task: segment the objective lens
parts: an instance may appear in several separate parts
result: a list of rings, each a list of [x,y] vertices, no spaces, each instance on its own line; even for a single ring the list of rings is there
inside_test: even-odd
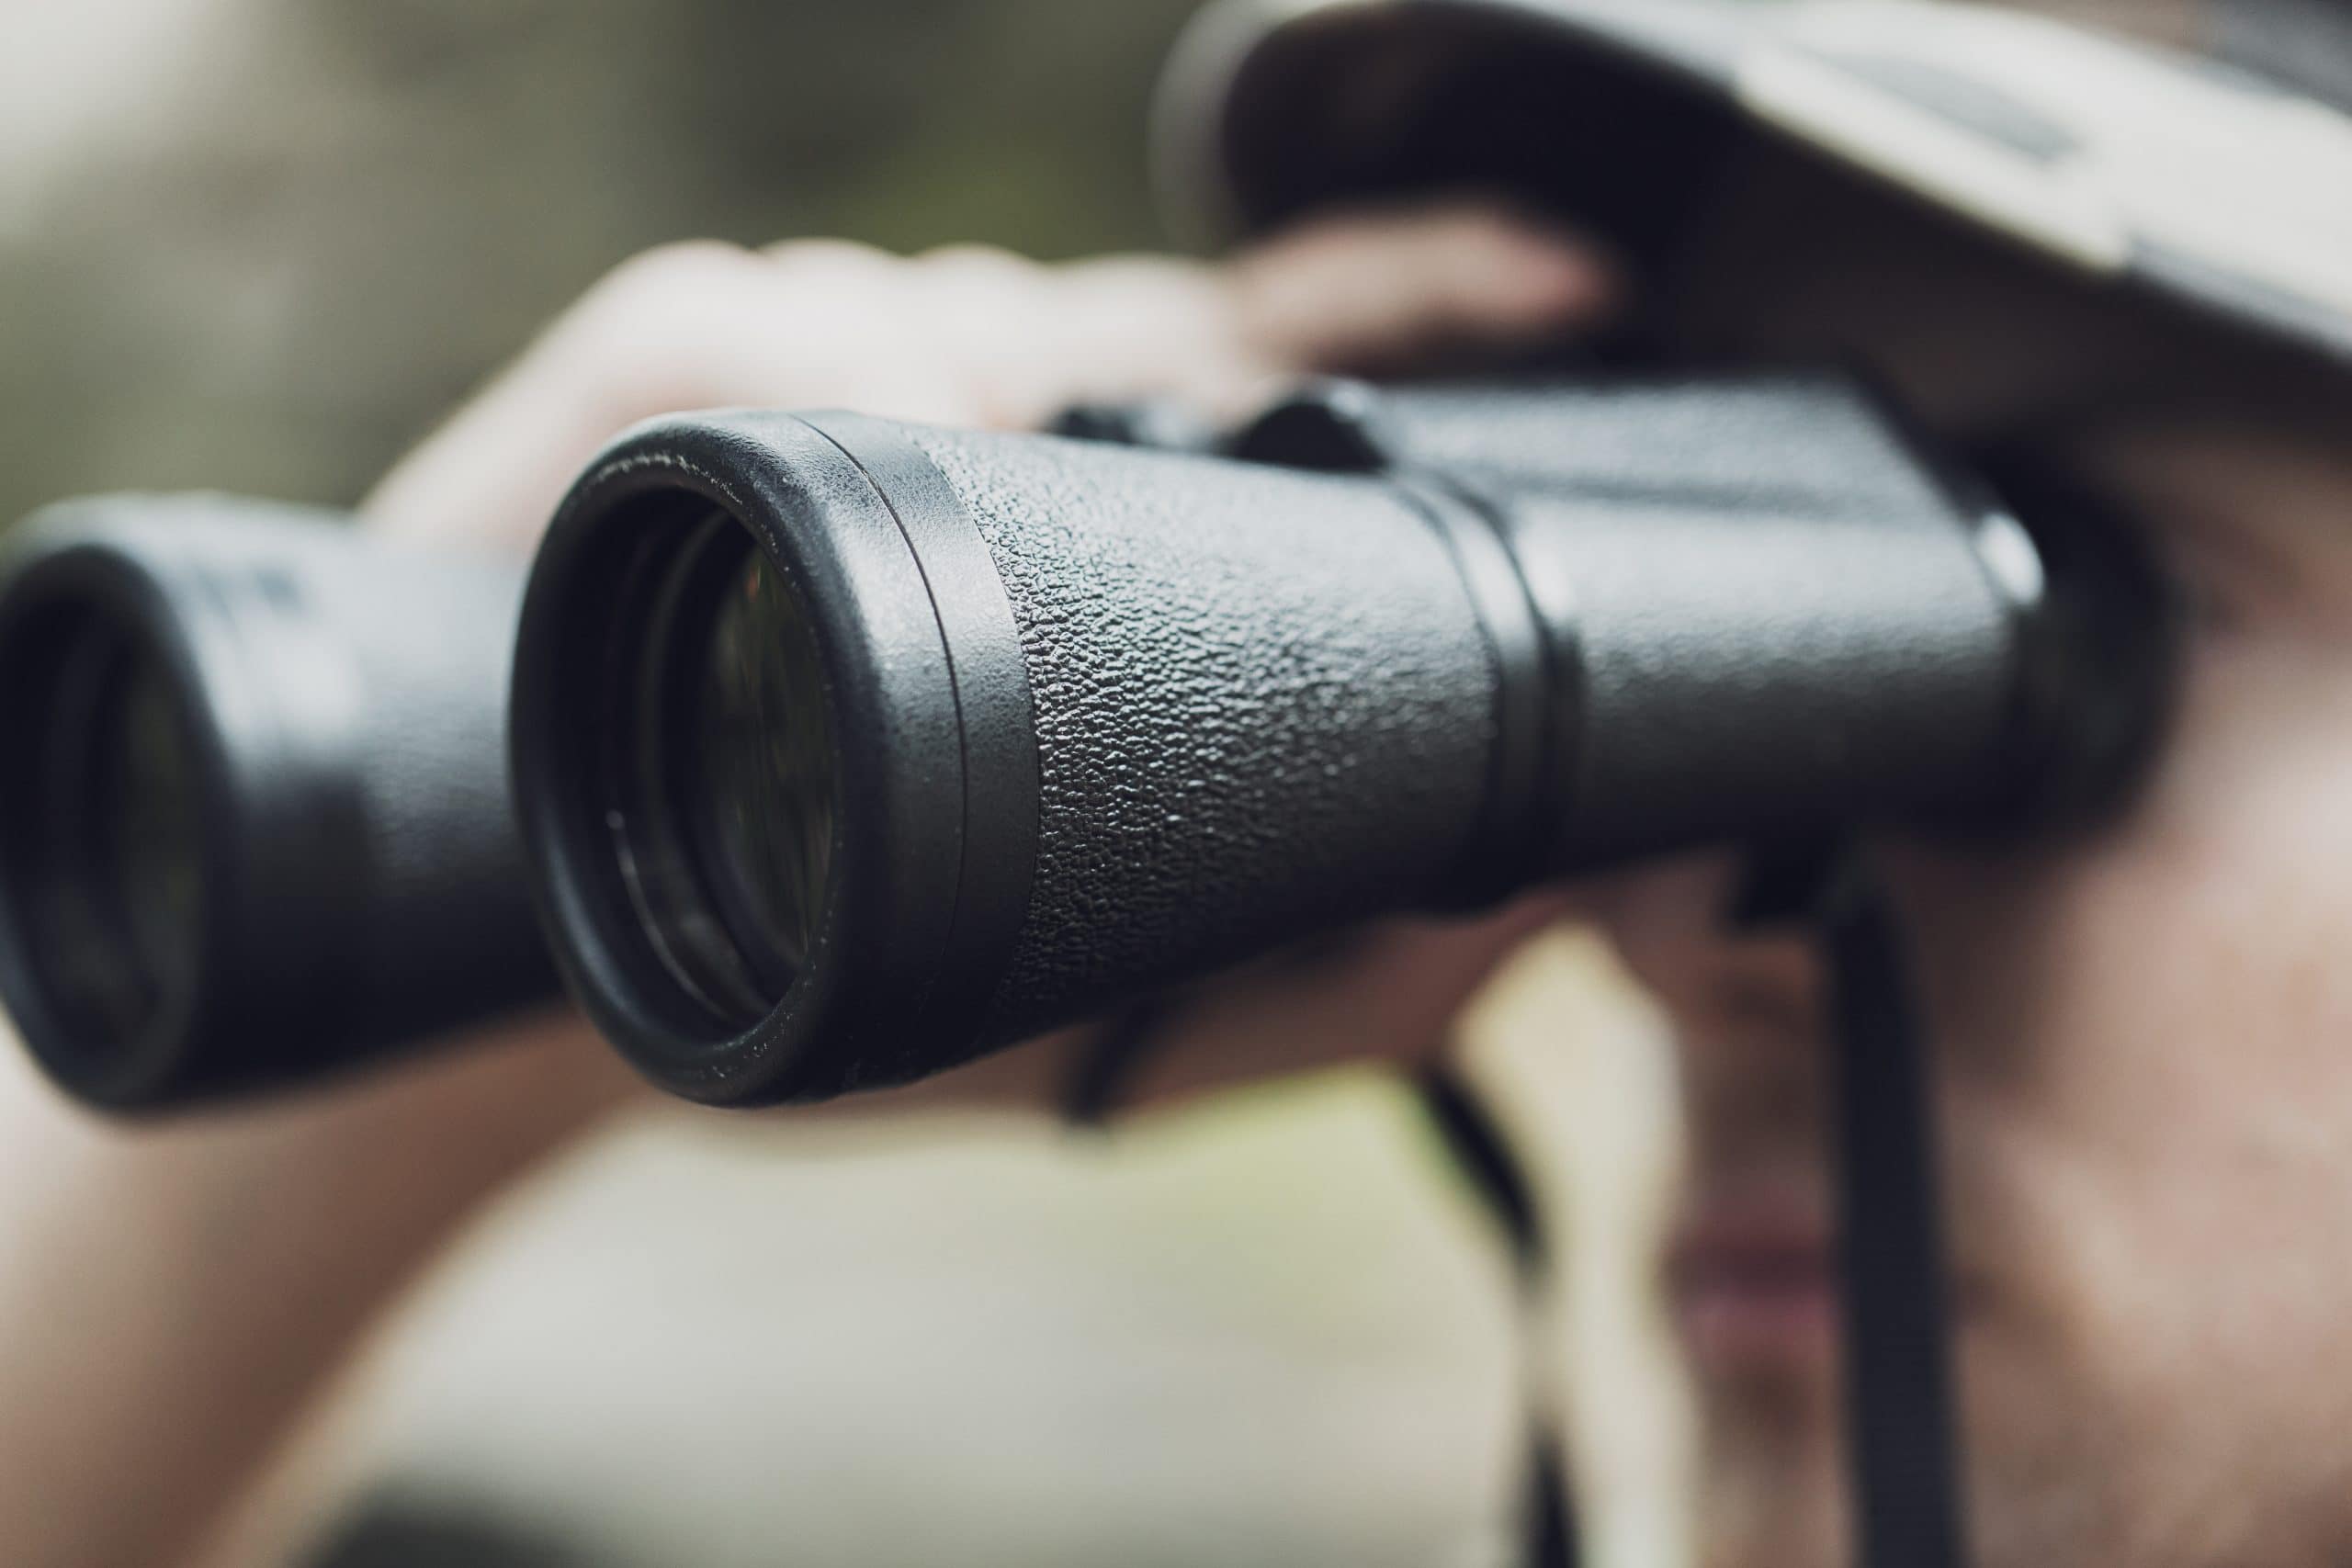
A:
[[[98,840],[96,858],[107,869],[107,885],[143,968],[166,985],[194,974],[199,892],[198,819],[188,750],[170,687],[153,660],[141,658],[125,671],[102,733],[94,774]]]
[[[818,652],[804,615],[772,562],[754,550],[726,586],[710,629],[693,746],[695,787],[685,807],[699,823],[722,908],[786,983],[806,967],[815,939],[828,878],[833,826],[832,742],[825,712]]]
[[[713,513],[648,549],[636,569],[634,662],[620,671],[607,816],[623,882],[647,942],[673,979],[730,1031],[750,1027],[774,1009],[809,963],[826,909],[837,804],[836,760],[815,633],[798,596],[741,525]]]
[[[67,1033],[93,1051],[133,1043],[196,979],[200,935],[201,828],[192,743],[165,670],[153,651],[116,626],[81,615],[28,647],[27,683],[7,705],[12,720],[26,724],[20,761],[6,773],[5,878],[38,986]]]

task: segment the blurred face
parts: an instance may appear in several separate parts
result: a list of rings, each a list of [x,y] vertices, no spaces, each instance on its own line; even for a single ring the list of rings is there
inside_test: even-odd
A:
[[[2064,458],[2141,520],[2194,609],[2177,726],[2149,787],[2122,819],[2079,842],[1986,855],[1889,846],[1886,864],[1917,941],[1933,1033],[1975,1545],[1990,1567],[2327,1564],[2352,1561],[2352,412],[2340,406],[2295,423],[2191,415],[2121,417],[2068,441]],[[1625,883],[1612,907],[1623,951],[1675,1022],[1692,1129],[1692,1190],[1668,1279],[1707,1416],[1707,1501],[1713,1564],[1810,1567],[1848,1562],[1828,1224],[1821,980],[1799,942],[1739,937],[1719,919],[1734,886],[1730,863],[1691,861]]]

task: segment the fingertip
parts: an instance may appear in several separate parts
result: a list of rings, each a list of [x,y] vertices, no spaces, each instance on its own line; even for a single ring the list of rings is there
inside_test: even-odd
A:
[[[1623,288],[1614,262],[1596,244],[1563,231],[1526,228],[1518,232],[1498,292],[1532,317],[1589,321],[1615,307]]]
[[[1362,211],[1319,219],[1272,240],[1238,262],[1231,275],[1247,340],[1260,346],[1270,360],[1300,370],[1328,369],[1536,333],[1564,333],[1599,323],[1616,307],[1624,290],[1620,269],[1605,246],[1563,225],[1490,202],[1472,200],[1405,210]]]
[[[1589,320],[1612,306],[1623,290],[1618,265],[1602,243],[1561,222],[1499,204],[1477,204],[1446,209],[1428,231],[1432,269],[1442,268],[1445,278],[1487,319]]]

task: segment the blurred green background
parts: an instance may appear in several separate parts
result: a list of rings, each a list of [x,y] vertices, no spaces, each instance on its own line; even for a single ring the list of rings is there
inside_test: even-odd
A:
[[[62,494],[99,489],[207,487],[346,504],[460,397],[604,270],[639,248],[688,235],[760,243],[802,234],[839,234],[899,249],[978,240],[1051,257],[1153,243],[1159,236],[1142,180],[1144,104],[1159,62],[1192,0],[15,0],[0,44],[0,519]]]

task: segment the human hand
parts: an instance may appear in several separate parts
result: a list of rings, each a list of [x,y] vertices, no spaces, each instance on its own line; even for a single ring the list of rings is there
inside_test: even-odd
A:
[[[1614,291],[1606,264],[1567,238],[1485,209],[1457,208],[1326,220],[1220,265],[1141,255],[1050,266],[968,247],[905,259],[836,242],[797,242],[759,252],[707,243],[663,248],[625,264],[546,333],[519,361],[382,483],[363,511],[370,525],[412,537],[530,545],[575,473],[620,428],[660,412],[703,406],[837,407],[944,424],[1034,426],[1074,401],[1163,396],[1230,419],[1300,375],[1375,367],[1556,338],[1596,318]],[[1263,964],[1193,999],[1120,1089],[1144,1098],[1352,1056],[1419,1058],[1441,1043],[1452,1013],[1517,937],[1549,918],[1549,906],[1525,905],[1480,922],[1393,922],[1314,961]],[[1067,1058],[1090,1047],[1084,1030],[946,1080],[918,1098],[1039,1100],[1079,1068]]]
[[[795,241],[760,251],[699,241],[649,251],[612,272],[380,483],[361,507],[367,525],[401,536],[533,546],[570,481],[607,440],[633,423],[662,413],[707,407],[837,408],[927,423],[1000,428],[1034,428],[1073,402],[1167,396],[1229,418],[1298,376],[1368,369],[1559,337],[1604,312],[1615,290],[1607,264],[1566,236],[1476,207],[1324,220],[1220,264],[1138,254],[1047,266],[994,250],[959,246],[906,259],[841,241]]]

